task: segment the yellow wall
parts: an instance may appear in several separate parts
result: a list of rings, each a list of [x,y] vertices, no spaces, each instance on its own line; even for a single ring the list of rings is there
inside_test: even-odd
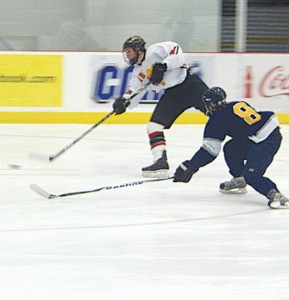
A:
[[[104,112],[0,112],[0,123],[13,124],[92,124],[96,123],[109,113]],[[145,112],[128,112],[118,116],[113,115],[104,122],[107,124],[146,124],[149,120],[151,113]],[[207,117],[200,113],[184,113],[176,120],[175,124],[206,124]],[[289,114],[277,114],[280,124],[289,124]]]

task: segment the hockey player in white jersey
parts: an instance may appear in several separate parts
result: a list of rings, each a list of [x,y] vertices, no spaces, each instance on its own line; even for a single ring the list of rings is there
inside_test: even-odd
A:
[[[113,109],[117,115],[125,112],[127,107],[131,109],[138,105],[139,100],[143,93],[129,101],[128,98],[133,94],[137,92],[143,87],[149,84],[149,88],[157,93],[164,89],[164,94],[158,102],[153,112],[147,127],[147,132],[153,157],[153,164],[147,167],[142,168],[142,173],[144,177],[152,177],[159,178],[168,176],[169,166],[167,158],[166,143],[164,133],[164,129],[169,129],[180,114],[189,108],[193,107],[205,113],[205,108],[201,98],[202,94],[209,87],[195,74],[190,72],[186,65],[182,49],[177,43],[170,41],[163,42],[151,45],[146,49],[144,40],[138,36],[134,36],[127,39],[123,45],[123,54],[126,62],[134,67],[128,89],[122,97],[115,100],[113,104]]]

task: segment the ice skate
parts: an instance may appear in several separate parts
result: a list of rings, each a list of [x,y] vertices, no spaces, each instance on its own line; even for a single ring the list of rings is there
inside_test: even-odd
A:
[[[271,189],[267,195],[267,196],[269,199],[269,200],[268,204],[270,208],[275,209],[284,209],[289,208],[289,199],[284,196],[284,195],[279,192],[278,193],[275,189]]]
[[[167,158],[166,151],[164,151],[161,158],[160,158],[155,162],[151,165],[147,167],[142,168],[142,173],[143,177],[154,178],[164,178],[169,177],[169,165],[167,161]]]
[[[246,184],[244,177],[234,177],[236,178],[232,178],[230,181],[226,181],[220,184],[220,192],[224,193],[239,194],[243,194],[247,193]]]

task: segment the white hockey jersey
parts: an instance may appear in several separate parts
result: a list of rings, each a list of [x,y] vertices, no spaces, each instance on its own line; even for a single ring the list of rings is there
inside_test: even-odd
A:
[[[131,79],[129,85],[128,91],[122,96],[127,99],[133,94],[137,92],[142,87],[148,83],[152,72],[153,66],[156,63],[167,63],[167,70],[164,74],[162,82],[158,85],[150,84],[149,88],[153,91],[158,92],[164,89],[172,87],[181,83],[185,80],[187,73],[187,69],[182,49],[177,43],[170,41],[166,41],[149,46],[146,51],[145,57],[140,66],[136,64],[131,75]],[[130,109],[138,105],[139,100],[145,92],[145,91],[137,96],[131,100]]]

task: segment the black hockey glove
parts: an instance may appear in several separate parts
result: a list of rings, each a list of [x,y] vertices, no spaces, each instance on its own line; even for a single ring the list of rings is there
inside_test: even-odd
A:
[[[113,104],[113,108],[116,115],[118,115],[124,113],[129,104],[129,100],[126,99],[122,97],[117,99],[116,99]]]
[[[167,69],[167,65],[165,64],[159,63],[155,63],[153,67],[152,73],[150,79],[150,83],[155,84],[160,84],[162,81],[164,74],[165,73]]]
[[[173,182],[182,182],[186,183],[189,182],[194,173],[195,173],[200,169],[192,169],[192,167],[190,165],[188,160],[182,162],[176,170],[174,175],[174,179]]]

